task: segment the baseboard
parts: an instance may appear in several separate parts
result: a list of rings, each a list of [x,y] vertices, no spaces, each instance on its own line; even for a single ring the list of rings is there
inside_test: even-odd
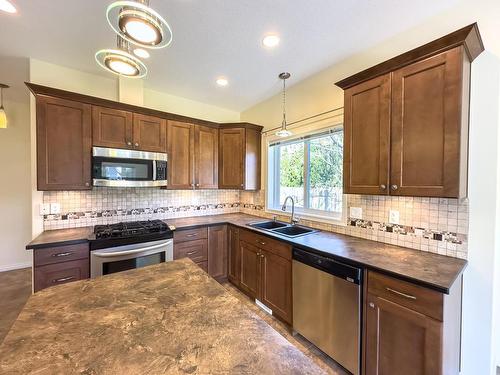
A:
[[[32,265],[32,263],[30,262],[26,262],[24,263],[20,263],[2,266],[0,266],[0,272],[2,272],[20,269],[26,268],[30,268]]]

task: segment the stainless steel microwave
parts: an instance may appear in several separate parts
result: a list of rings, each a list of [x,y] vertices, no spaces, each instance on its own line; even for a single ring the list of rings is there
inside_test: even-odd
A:
[[[168,159],[167,154],[163,153],[148,152],[133,150],[105,148],[103,147],[93,147],[92,170],[93,182],[93,186],[121,187],[144,187],[167,186],[167,163]]]

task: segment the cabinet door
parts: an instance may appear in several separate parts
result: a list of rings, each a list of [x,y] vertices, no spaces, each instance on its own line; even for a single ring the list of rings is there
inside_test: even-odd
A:
[[[258,298],[260,289],[260,250],[256,247],[240,240],[240,255],[241,257],[240,261],[241,265],[240,270],[240,289],[252,298]]]
[[[261,281],[262,285],[261,296],[261,301],[267,306],[272,309],[274,315],[278,316],[288,323],[292,325],[292,274],[291,261],[266,251],[262,251],[261,260]]]
[[[92,111],[93,137],[93,145],[98,146],[116,148],[133,148],[133,135],[132,137],[133,121],[133,116],[131,112],[103,107],[93,106]]]
[[[83,103],[43,96],[37,98],[37,176],[38,190],[83,190],[92,188],[91,175],[91,106]]]
[[[89,278],[89,273],[90,267],[88,258],[84,259],[45,265],[34,268],[34,290],[35,292],[51,286],[58,285]]]
[[[168,189],[189,189],[194,188],[193,162],[194,136],[194,124],[172,121],[168,121],[167,141],[168,157]]]
[[[391,89],[391,74],[386,74],[355,86],[346,90],[344,94],[344,165],[343,169],[344,179],[344,193],[353,194],[388,194],[389,172]]]
[[[156,117],[139,114],[133,114],[133,130],[134,148],[143,151],[166,153],[167,146],[166,142],[167,130],[167,124],[166,120]]]
[[[202,126],[195,126],[195,170],[196,188],[203,189],[218,188],[218,129]]]
[[[208,232],[208,272],[211,277],[218,279],[225,279],[227,276],[227,226],[224,225],[209,227]]]
[[[368,294],[367,299],[366,332],[366,364],[365,373],[369,375],[398,374],[413,375],[442,374],[441,362],[442,352],[442,323],[424,315],[374,295]]]
[[[230,225],[228,229],[228,280],[235,285],[239,286],[240,282],[240,257],[239,234],[239,229],[236,227]]]
[[[459,197],[461,143],[460,137],[462,124],[461,120],[462,110],[462,81],[463,57],[461,48],[456,48],[420,62],[415,63],[393,72],[392,120],[391,181],[391,195],[442,197]],[[469,117],[465,114],[465,121]]]
[[[245,173],[244,169],[245,149],[245,129],[239,128],[231,129],[220,129],[219,134],[220,143],[219,141],[219,188],[230,189],[240,189],[244,188],[244,177]]]

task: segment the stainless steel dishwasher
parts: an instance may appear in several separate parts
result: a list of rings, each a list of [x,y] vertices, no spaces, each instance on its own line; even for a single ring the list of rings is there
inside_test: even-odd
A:
[[[311,342],[351,373],[355,375],[360,374],[360,348],[361,290],[362,270],[326,257],[321,256],[295,248],[293,252],[293,329]]]

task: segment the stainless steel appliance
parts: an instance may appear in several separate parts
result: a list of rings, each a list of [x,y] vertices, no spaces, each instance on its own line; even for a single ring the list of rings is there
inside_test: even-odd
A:
[[[167,186],[167,163],[168,159],[167,154],[163,153],[146,152],[142,151],[99,147],[93,147],[92,169],[93,181],[93,186],[124,187],[142,187],[163,186]]]
[[[90,247],[91,253],[90,260],[91,278],[168,261],[173,260],[173,228],[168,226],[163,222],[159,220],[143,221],[122,223],[107,225],[94,226],[94,234],[90,241]]]
[[[341,263],[329,258],[298,249],[293,249],[293,329],[311,342],[351,373],[356,375],[360,374],[361,289],[362,274],[361,269]]]

